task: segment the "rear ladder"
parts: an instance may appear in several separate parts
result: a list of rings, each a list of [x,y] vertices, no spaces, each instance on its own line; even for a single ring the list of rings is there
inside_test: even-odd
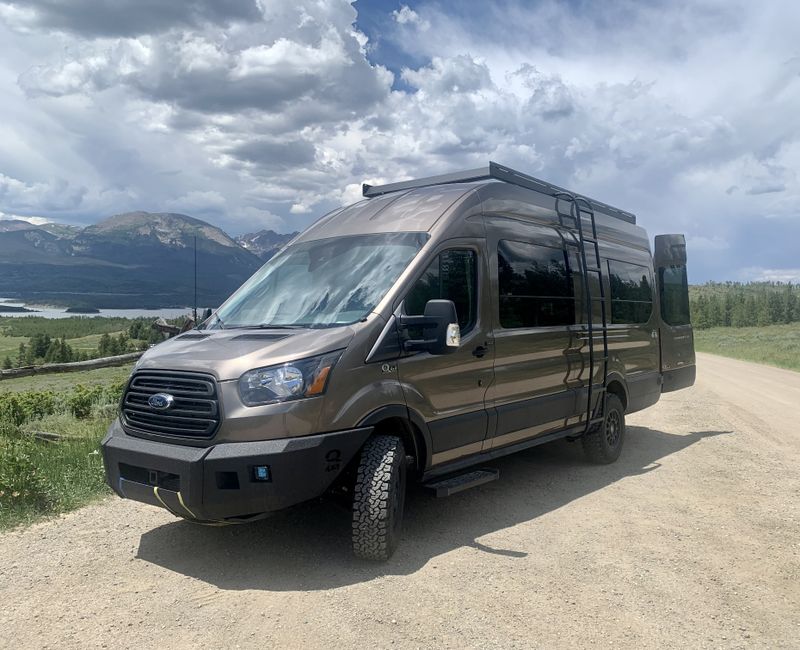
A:
[[[604,282],[595,215],[592,203],[584,197],[567,192],[558,192],[555,196],[555,208],[561,227],[577,233],[584,289],[584,296],[589,352],[589,374],[585,433],[604,420],[608,373],[608,342],[607,301]],[[594,303],[600,304],[601,315],[599,324],[594,322]],[[602,370],[601,381],[595,382],[595,364],[600,362]],[[595,332],[601,333],[602,349],[596,351]],[[592,290],[593,283],[589,280],[593,275],[597,277],[598,289],[597,296]],[[561,200],[569,204],[569,213],[562,212],[559,208]],[[590,226],[588,235],[583,224],[584,217],[588,219]],[[586,250],[587,244],[592,247],[593,254],[587,257]],[[570,377],[570,368],[566,375]],[[589,261],[594,262],[591,267]]]

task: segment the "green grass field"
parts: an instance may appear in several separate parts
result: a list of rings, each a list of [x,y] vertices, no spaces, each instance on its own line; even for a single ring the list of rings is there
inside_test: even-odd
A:
[[[132,368],[132,363],[124,366],[69,373],[49,374],[12,379],[0,380],[0,395],[4,392],[38,391],[49,390],[56,392],[66,391],[79,384],[89,387],[94,386],[109,386],[125,380],[130,375]]]
[[[696,350],[749,361],[771,365],[793,370],[800,371],[800,322],[786,325],[777,325],[741,328],[719,327],[702,330],[695,330],[695,346]]]
[[[16,360],[18,353],[20,343],[28,344],[29,337],[23,336],[4,336],[0,330],[0,363],[7,356],[13,360]]]

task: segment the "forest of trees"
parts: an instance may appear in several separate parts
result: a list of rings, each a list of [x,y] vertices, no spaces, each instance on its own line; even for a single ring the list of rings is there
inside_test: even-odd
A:
[[[27,337],[27,342],[21,342],[15,355],[9,354],[0,359],[0,369],[6,369],[51,363],[82,361],[94,358],[112,356],[143,349],[164,339],[163,335],[152,327],[152,319],[101,318],[77,317],[61,319],[49,319],[32,316],[20,317],[8,317],[0,319],[0,336]],[[69,340],[101,334],[95,350],[75,349],[69,344]],[[175,323],[181,324],[184,319],[175,319]]]
[[[692,323],[696,328],[761,326],[790,323],[800,321],[800,285],[769,282],[729,283],[709,283],[690,287],[690,306]]]
[[[55,363],[65,363],[86,360],[101,357],[113,356],[142,349],[141,343],[137,341],[131,341],[127,334],[121,333],[117,336],[112,336],[106,333],[101,336],[97,349],[93,351],[81,350],[74,350],[67,342],[66,337],[56,338],[51,338],[49,334],[37,333],[29,339],[28,344],[20,342],[16,358],[6,356],[0,364],[1,369]]]

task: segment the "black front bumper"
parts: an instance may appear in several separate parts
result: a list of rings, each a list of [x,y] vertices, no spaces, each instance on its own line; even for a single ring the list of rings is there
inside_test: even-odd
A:
[[[144,440],[125,433],[119,422],[114,421],[102,443],[102,450],[108,484],[119,496],[163,507],[180,516],[205,521],[241,519],[282,509],[322,495],[355,455],[372,431],[371,427],[303,437],[254,442],[226,443],[202,448]],[[264,473],[259,477],[257,468],[267,467],[266,480]]]

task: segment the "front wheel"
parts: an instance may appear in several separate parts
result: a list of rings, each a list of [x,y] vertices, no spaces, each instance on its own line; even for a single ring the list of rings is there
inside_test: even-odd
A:
[[[399,436],[379,435],[368,440],[361,451],[353,493],[352,514],[352,542],[355,555],[364,559],[381,561],[389,559],[396,549],[400,536],[405,498],[407,469],[404,445]]]
[[[617,460],[621,452],[625,436],[625,428],[624,409],[620,398],[616,395],[608,393],[606,398],[605,415],[603,422],[595,429],[583,435],[583,446],[586,457],[591,462],[599,464],[608,464]]]

